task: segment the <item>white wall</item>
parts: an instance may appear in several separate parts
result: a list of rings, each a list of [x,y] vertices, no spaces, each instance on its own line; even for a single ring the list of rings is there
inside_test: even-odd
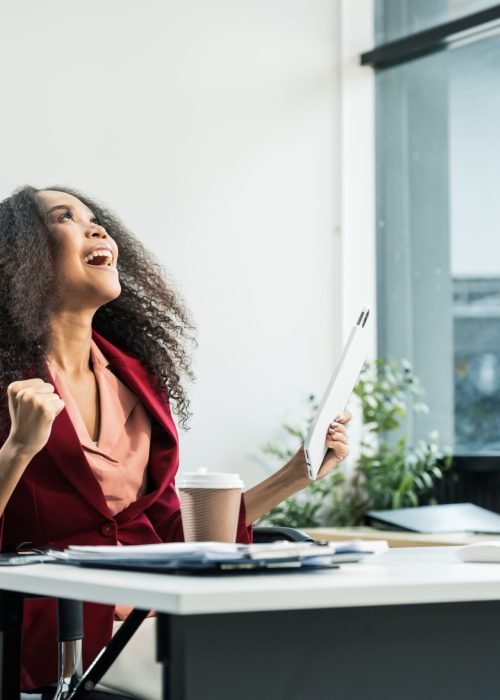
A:
[[[340,205],[342,246],[341,259],[342,281],[341,293],[342,301],[342,338],[347,337],[354,320],[365,305],[370,306],[370,356],[374,358],[376,351],[376,286],[375,269],[376,261],[375,238],[375,154],[374,75],[372,67],[360,66],[360,55],[373,46],[374,22],[372,1],[367,0],[342,0],[340,18],[340,91],[341,201]]]
[[[101,199],[115,210],[164,263],[187,302],[199,331],[199,347],[195,355],[196,384],[192,388],[192,430],[181,437],[183,470],[203,466],[241,471],[248,486],[267,474],[257,458],[260,445],[276,436],[279,423],[303,416],[303,399],[324,386],[341,341],[339,74],[339,3],[334,0],[135,0],[72,0],[25,0],[1,5],[0,41],[3,107],[0,116],[1,153],[0,196],[7,196],[15,187],[28,182],[37,186],[58,183],[72,185]]]
[[[376,357],[377,333],[375,217],[375,126],[374,103],[374,74],[371,68],[360,65],[360,55],[374,46],[374,12],[372,0],[340,0],[339,58],[340,74],[339,102],[340,106],[340,132],[338,138],[340,146],[340,227],[341,285],[340,289],[341,309],[341,336],[343,342],[350,332],[354,321],[363,307],[369,306],[370,312],[368,331],[370,339],[368,359]],[[348,472],[353,467],[359,456],[362,437],[362,412],[359,400],[354,395],[348,405],[354,416],[350,428],[351,454],[344,466]]]

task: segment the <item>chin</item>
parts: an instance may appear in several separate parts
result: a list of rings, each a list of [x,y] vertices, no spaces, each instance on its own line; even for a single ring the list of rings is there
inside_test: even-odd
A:
[[[95,298],[95,304],[97,308],[98,308],[116,299],[120,296],[121,292],[121,288],[120,284],[114,284],[106,287],[102,286],[101,288],[97,289],[94,287],[92,296]]]
[[[115,285],[113,290],[110,290],[109,294],[109,298],[107,300],[108,302],[114,300],[120,296],[122,290],[121,289],[121,285],[118,283],[119,284]]]

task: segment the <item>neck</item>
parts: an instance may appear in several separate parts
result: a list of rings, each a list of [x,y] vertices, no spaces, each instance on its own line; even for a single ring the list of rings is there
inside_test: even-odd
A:
[[[52,317],[50,324],[51,338],[47,355],[48,361],[67,374],[76,375],[87,373],[89,369],[92,328],[91,324],[93,315],[82,315],[82,313],[62,312]]]

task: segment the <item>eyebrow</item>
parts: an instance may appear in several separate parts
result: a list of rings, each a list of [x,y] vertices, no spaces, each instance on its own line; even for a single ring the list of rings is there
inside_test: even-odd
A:
[[[54,211],[58,209],[65,209],[71,211],[73,209],[71,205],[60,204],[52,207],[45,213],[45,217],[47,217]],[[92,212],[90,212],[91,216],[95,218],[95,214]]]

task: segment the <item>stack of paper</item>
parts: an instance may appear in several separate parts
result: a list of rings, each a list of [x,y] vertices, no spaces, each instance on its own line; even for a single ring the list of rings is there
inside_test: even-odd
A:
[[[326,564],[358,561],[371,554],[379,553],[387,549],[386,541],[370,542],[355,541],[338,543],[331,542],[319,543],[278,541],[267,544],[255,544],[245,545],[216,542],[168,543],[128,546],[71,546],[64,550],[48,550],[48,553],[58,560],[70,563],[98,563],[102,564],[135,563],[166,563],[177,564],[197,562],[201,564],[207,563],[258,562],[307,562],[320,561]]]

